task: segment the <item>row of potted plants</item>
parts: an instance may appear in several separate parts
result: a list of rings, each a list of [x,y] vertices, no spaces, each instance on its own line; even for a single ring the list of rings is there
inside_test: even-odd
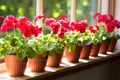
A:
[[[46,35],[45,36],[42,32],[42,27],[39,28],[38,26],[30,22],[26,17],[22,17],[16,18],[14,16],[10,15],[5,18],[1,27],[1,31],[5,36],[6,37],[1,37],[0,42],[0,57],[4,57],[7,67],[10,76],[20,76],[24,75],[24,73],[26,66],[27,61],[30,68],[32,72],[43,72],[46,65],[47,66],[54,67],[58,67],[60,63],[62,56],[66,57],[68,61],[72,62],[76,62],[80,59],[78,58],[84,59],[88,59],[90,55],[95,57],[99,54],[97,53],[104,54],[108,51],[113,51],[115,46],[115,42],[114,44],[114,48],[112,44],[115,39],[116,42],[118,38],[119,40],[119,35],[117,34],[117,30],[120,26],[120,22],[113,17],[113,16],[109,14],[105,14],[95,13],[94,18],[97,22],[97,24],[92,25],[88,26],[87,20],[76,21],[72,22],[65,18],[61,18],[57,20],[53,18],[46,18],[44,22],[45,22],[46,26],[50,29],[51,33]],[[39,15],[34,18],[34,22],[35,22],[39,19],[43,18],[43,15]],[[8,33],[11,32],[11,30],[15,30],[10,34]],[[13,70],[10,68],[16,69],[17,70]],[[106,46],[103,46],[105,42]],[[113,48],[111,50],[111,44]],[[20,64],[16,63],[19,62]],[[23,70],[20,69],[24,68],[23,69]],[[21,34],[16,34],[19,33]],[[92,52],[95,51],[97,52]]]

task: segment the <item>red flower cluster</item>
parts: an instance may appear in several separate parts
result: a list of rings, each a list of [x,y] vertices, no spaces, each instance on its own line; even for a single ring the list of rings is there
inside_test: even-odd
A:
[[[103,22],[103,23],[107,23],[114,19],[114,17],[110,14],[105,14],[95,13],[93,17],[94,17],[95,21],[96,19],[98,23]]]
[[[16,23],[17,28],[19,28],[22,34],[27,38],[31,36],[32,35],[34,35],[35,37],[39,36],[37,35],[42,32],[42,28],[38,28],[38,26],[33,25],[31,22],[30,23],[26,17],[20,17],[18,18],[17,19],[17,25]]]
[[[59,35],[60,38],[64,38],[64,34],[69,31],[71,31],[70,22],[67,18],[62,18],[57,21],[61,24],[60,34]]]
[[[39,19],[41,19],[45,16],[41,15],[37,15],[39,16],[35,16],[33,21],[35,22]]]
[[[45,24],[50,27],[50,25],[51,23],[57,21],[53,19],[55,18],[46,18],[45,20]]]
[[[70,27],[70,25],[69,27],[70,21],[69,20],[65,18],[62,18],[58,20],[59,24],[60,22],[63,29],[64,27],[67,31],[72,29]]]
[[[11,30],[15,28],[16,20],[16,18],[14,16],[10,15],[11,16],[7,16],[3,22],[2,27],[1,25],[1,30],[4,34],[5,33],[9,30]]]
[[[59,39],[60,38],[64,38],[65,31],[66,33],[69,29],[69,20],[65,19],[67,18],[61,18],[63,19],[56,20],[53,18],[49,18],[45,19],[45,24],[51,29],[53,34],[58,34]]]
[[[83,20],[79,22],[78,21],[72,22],[71,25],[74,31],[75,30],[81,32],[79,33],[84,33],[86,29],[88,26],[87,20]]]
[[[42,32],[42,28],[39,28],[31,23],[27,18],[23,16],[24,17],[15,18],[14,16],[10,15],[11,16],[7,16],[4,21],[1,27],[1,32],[5,33],[9,30],[11,30],[17,28],[18,28],[23,35],[27,38],[33,35],[36,37],[38,36],[38,34]]]
[[[51,31],[52,29],[53,34],[58,34],[59,38],[64,38],[64,34],[69,31],[79,31],[80,33],[84,33],[86,29],[88,26],[87,20],[83,20],[79,22],[77,21],[69,23],[71,22],[67,19],[65,18],[58,19],[60,20],[55,20],[52,18],[48,18],[45,20],[45,24],[50,27]]]
[[[106,31],[108,32],[112,32],[116,29],[114,28],[119,28],[120,26],[120,22],[119,21],[114,19],[114,17],[110,14],[103,14],[98,13],[94,14],[94,19],[97,20],[98,23],[104,23],[106,28]]]
[[[89,31],[94,34],[100,29],[98,25],[93,25],[89,26]]]

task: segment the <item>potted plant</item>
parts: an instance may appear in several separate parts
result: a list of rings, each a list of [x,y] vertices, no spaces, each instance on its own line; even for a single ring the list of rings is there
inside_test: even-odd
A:
[[[48,28],[49,26],[49,28],[51,32],[52,33],[45,35],[48,36],[49,36],[47,40],[48,45],[47,48],[47,49],[49,53],[47,62],[46,66],[53,67],[59,67],[60,62],[62,57],[64,47],[63,49],[63,43],[64,33],[66,32],[65,28],[65,24],[64,26],[62,19],[56,20],[53,18],[47,18],[46,20],[45,18],[45,23]],[[66,23],[65,23],[66,25],[68,24]]]
[[[47,62],[46,66],[53,67],[59,67],[60,62],[62,57],[63,51],[64,47],[63,49],[63,44],[62,39],[57,37],[56,35],[51,35],[53,36],[49,37],[48,42],[48,51],[49,53]]]
[[[88,25],[87,22],[87,20],[81,20],[83,21],[78,21],[72,22],[70,23],[70,27],[69,31],[65,34],[65,40],[64,41],[65,49],[64,54],[65,52],[65,57],[66,57],[68,61],[73,62],[78,62],[79,57],[80,55],[82,43],[82,40],[80,39],[82,34],[84,33]]]
[[[113,52],[115,48],[116,44],[117,41],[120,37],[118,33],[118,29],[120,28],[120,22],[119,21],[114,19],[115,20],[113,20],[106,24],[107,27],[109,28],[113,27],[113,30],[108,32],[112,32],[110,34],[110,42],[108,48],[107,52],[108,51],[109,52]]]
[[[44,72],[45,70],[46,63],[47,59],[48,53],[46,49],[47,41],[47,36],[44,36],[42,33],[41,35],[39,34],[43,32],[42,31],[42,27],[38,28],[37,24],[35,28],[37,28],[33,31],[37,34],[33,35],[35,36],[33,37],[30,39],[29,39],[27,44],[25,45],[29,46],[26,48],[30,51],[28,52],[31,52],[31,55],[28,56],[28,65],[31,71],[34,72]],[[43,15],[38,15],[34,17],[34,22],[37,22],[38,20],[43,18]]]
[[[110,41],[113,37],[114,36],[116,35],[116,29],[119,28],[119,21],[114,19],[114,17],[110,14],[105,14],[95,13],[94,18],[97,22],[100,27],[100,30],[101,34],[103,37],[102,36],[103,41],[100,48],[99,53],[104,54],[107,52],[109,46],[108,46],[110,42]]]
[[[48,37],[49,36],[40,35],[39,37],[32,39],[31,39],[27,42],[29,42],[28,45],[35,51],[31,54],[34,54],[29,58],[28,59],[28,64],[30,68],[31,71],[34,72],[44,72],[45,70],[46,63],[47,61],[48,53],[47,49],[48,41],[47,43]]]
[[[29,37],[33,35],[36,35],[36,32],[33,31],[36,31],[36,28],[26,17],[22,16],[24,17],[15,18],[14,16],[10,15],[6,17],[1,27],[1,32],[4,33],[5,33],[5,37],[2,38],[0,42],[0,48],[1,46],[0,52],[0,56],[4,56],[5,61],[7,68],[7,70],[10,76],[20,76],[24,75],[24,73],[26,66],[27,61],[27,57],[31,56],[31,52],[33,52],[33,49],[29,48],[28,49],[27,42]],[[17,35],[16,30],[17,30],[19,31],[17,32],[22,34],[18,34]],[[37,28],[37,29],[40,30],[41,33],[41,29]]]
[[[90,51],[92,46],[91,37],[90,33],[88,29],[86,29],[86,31],[81,35],[80,39],[82,42],[83,43],[82,48],[80,55],[80,59],[88,59],[90,54]]]
[[[102,35],[99,34],[101,34],[100,31],[100,27],[97,25],[93,25],[89,26],[90,35],[91,37],[92,47],[90,52],[90,56],[97,57],[98,55],[99,49],[101,45],[102,39]]]
[[[65,56],[67,60],[67,61],[72,62],[78,62],[79,57],[81,49],[80,45],[81,46],[82,45],[77,44],[77,34],[74,33],[76,32],[72,33],[74,32],[69,32],[65,34],[64,45],[65,45],[64,52]]]

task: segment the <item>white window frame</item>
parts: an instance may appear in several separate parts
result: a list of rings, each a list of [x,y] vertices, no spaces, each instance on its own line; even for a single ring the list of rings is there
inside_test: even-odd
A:
[[[40,15],[43,14],[43,8],[44,4],[43,6],[44,2],[43,4],[44,0],[36,0],[36,15]],[[44,26],[43,25],[43,20],[41,19],[37,21],[36,24],[40,27]]]

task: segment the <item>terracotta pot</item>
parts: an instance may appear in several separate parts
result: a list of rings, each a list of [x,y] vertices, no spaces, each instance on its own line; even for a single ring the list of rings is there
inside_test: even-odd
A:
[[[117,40],[118,39],[113,38],[111,39],[110,40],[109,46],[107,51],[109,52],[113,52],[115,48]]]
[[[19,60],[17,56],[15,55],[7,55],[4,57],[7,69],[7,70],[9,74],[9,76],[15,77],[22,76],[23,76],[25,71],[27,62],[27,58],[22,59],[24,60]]]
[[[101,45],[100,43],[96,44],[93,44],[90,52],[90,56],[97,57],[98,55],[99,50]]]
[[[99,51],[99,54],[106,54],[106,52],[107,52],[110,40],[111,39],[108,39],[104,40],[101,44]]]
[[[31,59],[29,57],[28,62],[28,64],[32,72],[44,72],[45,70],[46,63],[47,61],[47,57],[45,57],[42,55],[36,55],[35,57]]]
[[[65,49],[64,54],[65,52],[65,56],[69,62],[78,62],[79,57],[80,55],[81,47],[80,46],[76,46],[75,50],[71,52],[70,53],[67,47],[65,47],[64,51]]]
[[[80,59],[88,59],[90,54],[90,52],[92,45],[83,45],[82,48],[80,55]]]
[[[62,57],[62,54],[58,54],[56,52],[54,56],[50,56],[50,54],[48,57],[46,66],[53,67],[59,67],[60,62]]]

